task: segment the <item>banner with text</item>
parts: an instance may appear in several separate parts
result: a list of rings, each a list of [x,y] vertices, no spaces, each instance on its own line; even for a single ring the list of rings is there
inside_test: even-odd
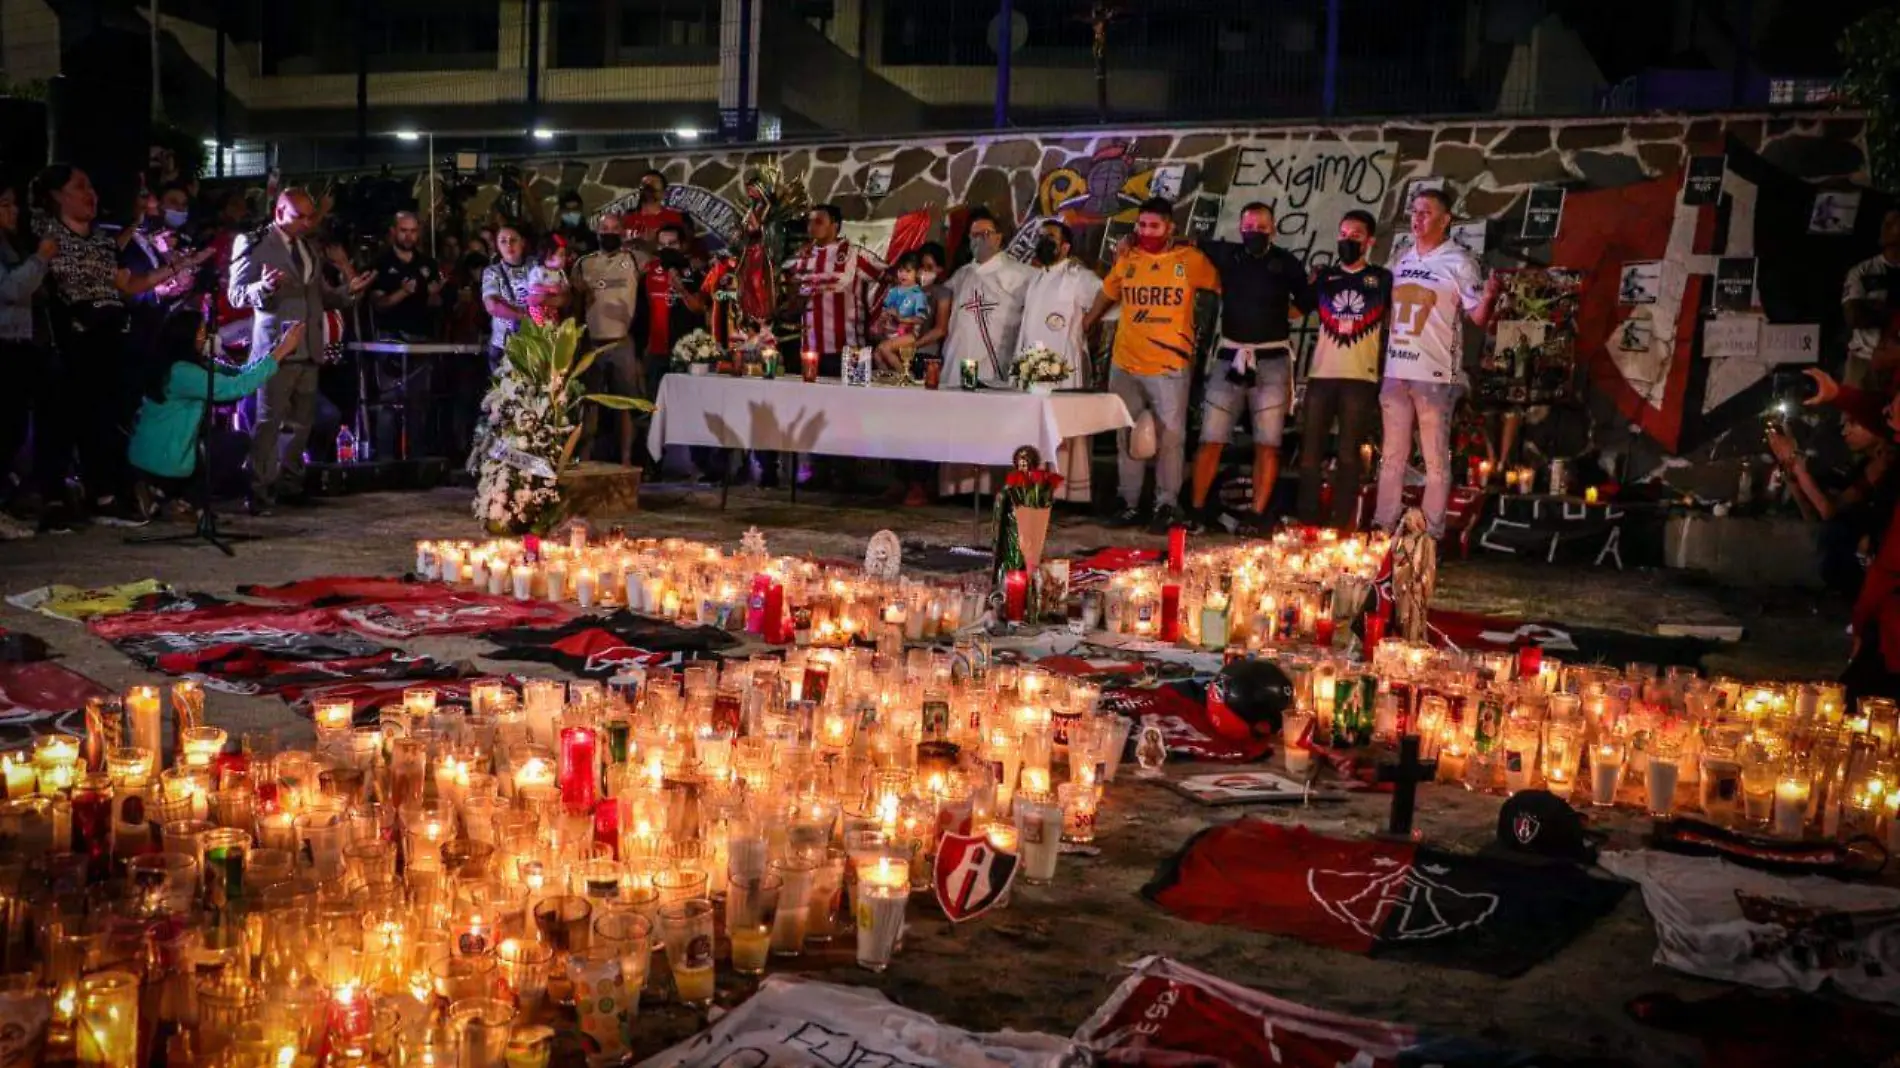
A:
[[[1381,219],[1383,206],[1393,186],[1398,154],[1396,145],[1388,142],[1345,142],[1328,135],[1315,135],[1306,139],[1244,146],[1237,150],[1234,174],[1223,201],[1215,235],[1223,240],[1238,240],[1240,217],[1247,203],[1264,203],[1275,212],[1275,243],[1295,253],[1311,269],[1333,262],[1338,223],[1346,212],[1357,209]]]

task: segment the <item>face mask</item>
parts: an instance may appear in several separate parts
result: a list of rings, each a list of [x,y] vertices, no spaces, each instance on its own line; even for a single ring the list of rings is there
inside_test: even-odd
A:
[[[1053,239],[1045,237],[1038,240],[1034,253],[1036,262],[1045,266],[1055,263],[1058,257],[1058,245]]]
[[[973,255],[979,259],[985,259],[996,251],[997,245],[995,239],[987,237],[972,237],[969,242]]]
[[[933,285],[937,281],[938,273],[933,270],[924,270],[919,272],[918,277],[919,285],[927,287]]]
[[[1267,251],[1271,244],[1271,237],[1263,232],[1251,231],[1242,235],[1242,244],[1246,251],[1254,255],[1260,255]]]
[[[1159,235],[1153,236],[1140,236],[1137,240],[1137,245],[1142,251],[1154,254],[1159,254],[1167,249],[1167,237]]]
[[[573,227],[579,226],[583,218],[580,212],[563,212],[560,216],[560,220],[564,226]]]
[[[1338,241],[1337,248],[1338,261],[1343,264],[1351,264],[1359,262],[1364,252],[1364,244],[1357,239],[1343,238]]]
[[[623,235],[616,233],[604,233],[596,235],[601,250],[610,253],[619,251],[623,242]]]
[[[172,229],[182,229],[188,221],[189,216],[188,212],[183,210],[167,209],[163,214],[166,225]]]

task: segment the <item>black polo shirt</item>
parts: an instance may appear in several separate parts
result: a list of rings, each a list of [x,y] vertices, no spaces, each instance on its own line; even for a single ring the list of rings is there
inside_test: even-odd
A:
[[[1244,344],[1266,344],[1290,339],[1290,310],[1296,306],[1303,315],[1311,312],[1315,301],[1304,265],[1293,253],[1276,245],[1257,257],[1237,242],[1209,241],[1200,246],[1218,271],[1222,289],[1221,338]]]

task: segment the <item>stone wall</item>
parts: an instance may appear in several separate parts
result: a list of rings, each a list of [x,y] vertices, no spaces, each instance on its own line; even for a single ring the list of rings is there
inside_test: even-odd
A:
[[[1080,134],[1002,135],[787,148],[771,153],[710,150],[676,155],[532,161],[523,164],[528,213],[538,222],[550,217],[560,190],[578,188],[590,213],[626,196],[647,168],[659,168],[675,183],[698,186],[738,204],[740,177],[747,166],[775,157],[789,174],[803,178],[814,200],[837,203],[848,219],[890,218],[927,205],[943,208],[981,203],[1006,220],[1038,213],[1049,177],[1066,170],[1092,178],[1090,165],[1118,154],[1127,164],[1118,171],[1124,209],[1147,189],[1143,179],[1158,167],[1179,166],[1183,207],[1198,192],[1227,194],[1250,155],[1297,145],[1307,153],[1350,152],[1355,145],[1391,145],[1380,161],[1382,191],[1375,214],[1390,221],[1408,180],[1443,176],[1462,217],[1517,220],[1529,188],[1554,183],[1580,187],[1616,186],[1676,171],[1693,151],[1718,151],[1730,136],[1801,178],[1865,183],[1866,165],[1861,118],[1833,113],[1817,113],[1481,123],[1459,122],[1221,129],[1141,130]],[[863,192],[873,168],[882,164],[891,167],[889,194],[874,199]],[[499,189],[489,183],[468,205],[474,213],[486,211]],[[1101,213],[1069,212],[1086,224],[1102,220]]]

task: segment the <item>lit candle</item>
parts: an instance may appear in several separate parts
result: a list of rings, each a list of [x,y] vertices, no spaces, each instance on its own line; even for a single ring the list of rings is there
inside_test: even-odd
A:
[[[985,829],[985,835],[991,847],[1002,853],[1014,855],[1018,850],[1020,837],[1017,828],[1012,824],[1000,822],[990,822]]]
[[[1620,747],[1612,743],[1597,745],[1591,752],[1592,778],[1592,804],[1600,807],[1613,806],[1622,770],[1622,759]]]
[[[352,699],[345,697],[320,698],[312,703],[312,714],[315,727],[320,731],[347,731],[352,727],[354,720],[354,708]]]
[[[582,566],[576,574],[576,595],[579,606],[584,609],[593,607],[597,590],[598,578],[597,573],[593,568]]]
[[[76,741],[63,736],[47,735],[35,740],[34,759],[39,792],[43,795],[50,796],[71,788],[75,780],[79,749]]]
[[[596,801],[599,775],[597,734],[590,726],[568,726],[561,730],[559,762],[559,784],[564,805],[569,812],[592,812]]]
[[[526,601],[532,597],[533,583],[535,573],[533,565],[524,561],[514,565],[511,572],[513,598],[519,601]]]
[[[1774,831],[1781,836],[1795,838],[1802,837],[1811,791],[1811,782],[1805,775],[1787,774],[1779,778],[1776,785],[1773,813]]]
[[[124,705],[130,724],[129,745],[156,753],[161,752],[160,696],[157,687],[148,685],[139,685],[127,689],[124,698]]]
[[[38,774],[33,765],[30,755],[20,750],[0,754],[0,772],[3,772],[7,799],[11,800],[31,796],[38,788]]]
[[[1596,505],[1599,501],[1599,493],[1597,487],[1591,486],[1586,488],[1584,497],[1586,505]]]
[[[513,777],[514,790],[518,796],[525,787],[544,786],[552,786],[556,784],[556,773],[552,763],[540,757],[531,757],[516,768]]]

